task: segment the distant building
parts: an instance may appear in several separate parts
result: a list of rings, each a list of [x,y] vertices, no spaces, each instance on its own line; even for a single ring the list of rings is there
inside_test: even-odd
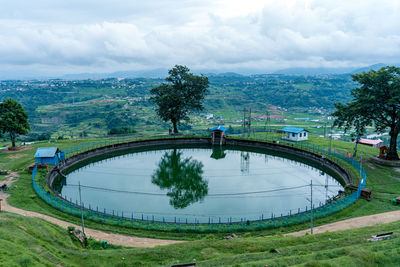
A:
[[[361,144],[374,147],[377,148],[379,148],[383,146],[383,141],[379,139],[377,140],[366,139],[360,138],[358,141],[359,144]]]
[[[282,133],[282,139],[286,140],[295,141],[301,141],[308,140],[308,131],[302,128],[292,127],[288,127],[288,126],[280,130]]]
[[[209,120],[214,118],[214,115],[210,113],[209,113],[205,115],[206,119]]]
[[[50,118],[41,118],[41,123],[44,124],[50,124],[61,123],[65,123],[65,118],[59,117],[52,117]]]

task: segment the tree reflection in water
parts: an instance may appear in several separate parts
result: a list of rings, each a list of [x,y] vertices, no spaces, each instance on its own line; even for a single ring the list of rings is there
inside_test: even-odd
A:
[[[203,200],[205,195],[208,193],[208,181],[202,179],[203,169],[203,164],[200,162],[191,158],[182,158],[182,153],[175,149],[169,153],[167,152],[163,155],[158,165],[158,169],[152,174],[152,183],[157,185],[162,189],[167,189],[168,191],[167,195],[170,197],[170,204],[176,209],[182,209],[193,203]]]
[[[212,149],[212,153],[210,157],[216,159],[216,160],[225,158],[226,154],[224,149],[220,146],[216,146],[215,148],[215,145]]]

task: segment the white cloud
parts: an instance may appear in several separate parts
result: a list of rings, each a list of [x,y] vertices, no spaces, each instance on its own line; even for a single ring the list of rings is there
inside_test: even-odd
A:
[[[42,67],[43,71],[63,72],[92,71],[111,71],[125,69],[169,68],[175,64],[185,64],[194,69],[218,69],[227,70],[244,68],[268,71],[284,67],[331,67],[358,66],[380,62],[387,63],[400,63],[400,1],[387,0],[343,1],[326,0],[322,1],[258,1],[254,0],[240,1],[225,0],[213,1],[122,1],[19,1],[2,3],[2,16],[0,20],[0,69],[14,70]]]

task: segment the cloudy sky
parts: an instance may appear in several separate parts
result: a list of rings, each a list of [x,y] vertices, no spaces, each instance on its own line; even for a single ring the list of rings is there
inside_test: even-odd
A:
[[[267,73],[281,68],[298,67],[358,67],[377,63],[400,64],[400,0],[298,0],[261,1],[249,0],[111,0],[70,0],[66,1],[52,0],[0,0],[0,70],[3,74],[14,73],[30,73],[46,75],[56,75],[65,73],[98,72],[168,68],[176,64],[184,64],[194,70],[211,69],[224,71],[247,70]]]

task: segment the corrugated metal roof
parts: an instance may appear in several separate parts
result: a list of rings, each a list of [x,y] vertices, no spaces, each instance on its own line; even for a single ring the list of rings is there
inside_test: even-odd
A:
[[[213,128],[212,127],[211,131],[219,130],[221,131],[225,131],[228,129],[226,127],[222,126],[218,126]]]
[[[383,141],[379,139],[377,140],[366,139],[360,138],[358,142],[363,144],[367,144],[376,145],[382,143]]]
[[[303,131],[305,131],[309,132],[303,128],[294,127],[288,126],[287,126],[282,129],[280,130],[283,132],[295,133],[299,133]]]
[[[38,148],[35,154],[35,158],[45,158],[50,157],[50,158],[54,157],[58,150],[58,148],[56,147],[41,147],[43,148]]]

